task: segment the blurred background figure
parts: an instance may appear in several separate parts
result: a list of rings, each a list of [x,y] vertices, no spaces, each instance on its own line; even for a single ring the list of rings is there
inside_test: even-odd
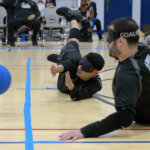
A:
[[[90,42],[94,41],[92,39],[92,32],[91,21],[93,21],[94,17],[94,13],[93,8],[88,5],[87,4],[87,0],[81,0],[81,5],[78,10],[79,10],[79,11],[82,15],[81,28],[82,26],[81,31],[81,37],[80,41],[86,42]]]
[[[13,20],[8,24],[8,30],[9,34],[8,37],[8,41],[9,45],[14,47],[15,45],[15,40],[12,38],[14,34],[14,31],[17,31],[21,26],[25,25],[31,29],[33,30],[32,39],[32,44],[33,46],[37,46],[38,45],[37,40],[37,33],[39,33],[41,24],[40,20],[37,18],[40,16],[40,12],[38,8],[37,3],[31,0],[17,0],[14,7],[14,16],[15,16]]]
[[[46,0],[38,0],[37,3],[38,8],[41,14],[39,18],[39,19],[41,22],[41,23],[45,24],[46,22],[46,20],[44,16],[43,17],[43,12],[45,8],[46,4]],[[40,34],[41,36],[41,33]]]
[[[47,0],[38,0],[37,3],[38,8],[41,13],[41,16],[45,7],[45,1]]]
[[[94,19],[92,21],[92,29],[94,29],[94,27],[96,24],[97,34],[99,38],[99,40],[104,39],[102,37],[103,31],[101,29],[101,22],[97,17],[97,7],[95,2],[90,0],[87,0],[87,2],[88,6],[93,8],[94,14]]]
[[[46,0],[46,7],[56,7],[56,0]]]

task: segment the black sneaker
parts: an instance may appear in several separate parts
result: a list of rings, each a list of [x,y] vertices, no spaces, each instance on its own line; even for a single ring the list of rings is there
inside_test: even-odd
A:
[[[56,12],[58,15],[63,16],[65,17],[67,21],[70,21],[74,19],[78,21],[78,22],[82,20],[82,16],[80,12],[76,10],[71,10],[70,8],[66,7],[61,7],[57,9]]]
[[[55,63],[59,63],[58,62],[59,55],[57,54],[51,54],[47,56],[47,60]]]

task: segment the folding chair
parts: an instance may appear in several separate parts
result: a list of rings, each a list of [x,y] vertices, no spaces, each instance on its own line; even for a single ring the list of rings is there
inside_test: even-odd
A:
[[[53,29],[60,29],[61,31],[60,30],[62,40],[64,40],[65,25],[61,25],[60,22],[60,18],[61,18],[60,16],[56,14],[56,10],[57,8],[55,7],[51,8],[47,7],[49,8],[45,8],[43,12],[43,16],[45,17],[46,21],[46,23],[42,25],[42,39],[43,43],[42,41],[43,45],[41,46],[46,46],[44,45],[45,41],[44,30],[48,30],[47,29],[50,31],[50,35],[52,35],[53,31]],[[51,21],[54,20],[54,21],[52,24]]]

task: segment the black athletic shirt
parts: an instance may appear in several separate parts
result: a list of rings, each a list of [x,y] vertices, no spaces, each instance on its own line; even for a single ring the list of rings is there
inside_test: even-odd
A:
[[[112,87],[115,99],[115,107],[117,111],[104,119],[100,121],[95,122],[86,126],[81,129],[82,134],[83,132],[84,137],[94,137],[102,135],[108,133],[117,129],[119,129],[127,127],[131,124],[134,119],[138,122],[145,123],[150,123],[150,49],[146,46],[142,44],[140,44],[138,50],[138,51],[135,55],[128,58],[122,62],[119,62],[113,81]]]
[[[21,0],[16,0],[15,4],[14,5],[15,8],[14,11],[15,18],[19,18],[24,20],[28,18],[27,17],[33,14],[37,17],[41,16],[40,15],[40,12],[36,3],[37,2],[31,1],[33,0],[28,0],[26,3]]]
[[[70,96],[72,100],[76,101],[79,100],[92,97],[92,95],[101,90],[102,86],[101,80],[99,76],[97,75],[96,77],[89,79],[91,80],[85,81],[81,80],[80,78],[76,76],[77,69],[81,59],[82,59],[79,49],[79,47],[77,43],[73,41],[67,43],[67,45],[61,50],[59,63],[57,64],[60,64],[64,66],[64,72],[60,73],[58,79],[57,86],[60,91],[64,93],[69,93]],[[71,78],[74,84],[74,89],[71,91],[67,90],[69,89],[65,86],[65,73],[63,73],[67,71],[69,71],[71,76]]]

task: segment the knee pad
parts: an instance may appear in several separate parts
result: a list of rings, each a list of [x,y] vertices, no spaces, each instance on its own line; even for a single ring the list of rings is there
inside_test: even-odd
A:
[[[79,40],[80,40],[80,35],[81,37],[80,32],[80,30],[76,28],[72,28],[70,31],[69,36],[69,40],[71,38],[75,38]]]

